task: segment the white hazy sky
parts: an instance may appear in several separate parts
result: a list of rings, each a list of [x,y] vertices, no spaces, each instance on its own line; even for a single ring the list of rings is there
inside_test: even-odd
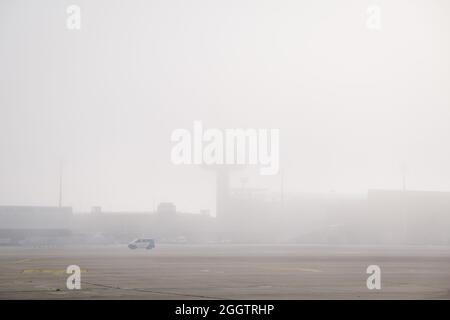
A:
[[[0,204],[56,205],[58,198],[58,169],[60,159],[64,164],[64,203],[82,211],[98,205],[111,210],[150,210],[157,201],[174,201],[180,210],[195,212],[205,208],[214,210],[214,174],[198,167],[176,167],[170,163],[171,131],[177,128],[192,129],[193,120],[201,120],[207,128],[279,128],[281,135],[281,161],[287,191],[340,192],[364,193],[369,188],[402,188],[402,163],[406,163],[408,189],[450,190],[450,3],[446,0],[343,0],[276,0],[150,0],[110,1],[0,0]],[[81,7],[81,31],[66,30],[66,7],[74,3]],[[382,29],[377,31],[366,29],[366,8],[372,4],[380,5]],[[236,173],[236,178],[250,174],[248,186],[278,188],[280,177],[258,177],[244,171]]]

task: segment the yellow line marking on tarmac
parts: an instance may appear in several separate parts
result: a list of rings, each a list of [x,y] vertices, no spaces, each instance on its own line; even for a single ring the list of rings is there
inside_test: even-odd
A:
[[[33,259],[23,259],[21,260],[13,261],[12,264],[18,264],[30,261]]]
[[[293,266],[291,267],[261,267],[261,269],[269,270],[273,271],[284,272],[282,271],[296,272],[301,271],[306,272],[310,272],[319,273],[323,272],[323,270],[311,268],[301,268]]]
[[[22,269],[22,274],[41,273],[51,274],[58,275],[65,274],[67,270],[63,269],[24,269],[23,271]],[[80,269],[81,273],[86,273],[88,272],[87,269]]]
[[[297,270],[308,272],[317,272],[315,273],[319,272],[323,272],[321,270],[317,269],[304,268],[300,268]]]

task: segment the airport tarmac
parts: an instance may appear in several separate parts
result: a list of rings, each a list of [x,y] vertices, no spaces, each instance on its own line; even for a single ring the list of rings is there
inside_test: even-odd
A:
[[[0,299],[450,299],[450,247],[398,247],[342,246],[266,245],[187,245],[159,245],[153,250],[131,250],[124,246],[61,247],[55,248],[0,247]],[[81,290],[70,290],[66,289],[66,267],[75,264],[81,268]],[[367,276],[366,270],[369,265],[378,265],[381,269],[381,290],[369,290],[366,285]]]

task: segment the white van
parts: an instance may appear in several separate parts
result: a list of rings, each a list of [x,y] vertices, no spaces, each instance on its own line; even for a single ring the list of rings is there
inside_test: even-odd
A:
[[[142,238],[138,238],[129,243],[128,246],[131,249],[143,248],[147,249],[151,249],[155,248],[155,243],[154,239],[150,239],[146,238],[147,239]]]

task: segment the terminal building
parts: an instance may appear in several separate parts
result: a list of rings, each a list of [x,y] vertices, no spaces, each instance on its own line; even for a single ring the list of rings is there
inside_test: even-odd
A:
[[[283,242],[311,244],[342,244],[407,245],[450,245],[450,192],[415,191],[405,190],[369,190],[367,194],[355,195],[338,194],[333,192],[320,194],[304,193],[293,193],[282,195],[259,189],[230,189],[225,191],[222,185],[223,196],[217,204],[220,217],[218,232],[218,237],[231,242]]]
[[[93,207],[91,212],[73,214],[70,207],[0,206],[0,244],[120,244],[127,243],[135,238],[156,238],[159,243],[204,243],[211,242],[234,243],[281,243],[326,244],[423,245],[450,245],[450,192],[407,191],[397,190],[369,190],[366,195],[347,195],[332,193],[320,194],[298,193],[281,195],[264,189],[248,188],[234,189],[229,186],[227,172],[218,172],[216,217],[211,216],[207,210],[203,210],[198,213],[188,213],[179,211],[174,203],[168,202],[160,203],[155,211],[144,212],[104,212],[101,207]]]
[[[415,191],[369,190],[368,195],[368,213],[367,222],[371,227],[371,233],[375,234],[379,232],[379,242],[384,243],[407,244],[450,244],[450,192]]]
[[[56,207],[34,206],[0,206],[0,244],[17,244],[30,242],[37,243],[51,243],[60,238],[67,238],[71,233],[71,224],[73,215],[71,207]]]
[[[77,243],[120,244],[127,243],[135,238],[154,238],[160,243],[192,243],[205,242],[214,238],[214,227],[215,219],[210,215],[208,211],[203,211],[199,213],[188,213],[178,211],[174,203],[168,202],[164,202],[159,204],[155,211],[150,211],[134,212],[130,211],[114,212],[104,211],[99,207],[94,207],[90,213],[83,213],[75,214],[72,226],[73,238]]]

